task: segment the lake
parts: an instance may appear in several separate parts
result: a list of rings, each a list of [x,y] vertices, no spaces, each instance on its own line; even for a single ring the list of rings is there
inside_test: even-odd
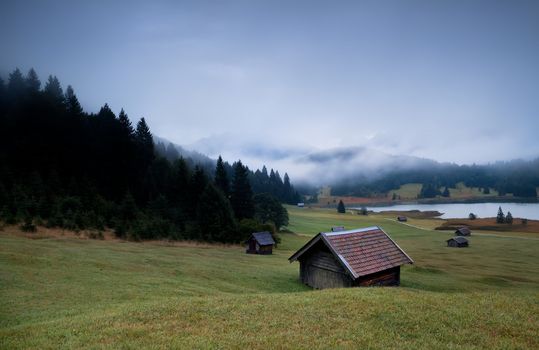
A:
[[[377,212],[392,210],[403,211],[413,210],[428,211],[437,211],[444,214],[440,217],[446,219],[453,218],[467,218],[470,212],[476,214],[479,218],[484,217],[495,217],[500,206],[506,215],[509,210],[514,218],[523,218],[539,220],[539,203],[448,203],[446,204],[407,204],[379,207],[367,207],[367,209]]]

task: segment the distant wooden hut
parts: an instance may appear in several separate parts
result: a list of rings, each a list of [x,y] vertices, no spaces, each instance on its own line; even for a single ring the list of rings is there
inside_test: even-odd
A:
[[[467,239],[461,236],[457,236],[447,240],[447,246],[450,247],[468,247],[469,245],[469,243]]]
[[[303,283],[318,289],[329,288],[379,285],[388,286],[400,284],[400,266],[404,264],[413,264],[413,260],[379,227],[375,226],[361,229],[322,233],[317,235],[289,258],[289,262],[300,261],[300,278]]]
[[[471,234],[471,232],[469,228],[467,227],[461,227],[456,230],[455,233],[458,236],[470,236]]]
[[[407,217],[405,216],[398,216],[397,219],[399,222],[405,222],[407,221]]]
[[[261,232],[252,233],[248,240],[245,242],[247,245],[246,253],[251,254],[263,254],[265,255],[272,254],[272,250],[275,243],[270,232],[265,231]]]
[[[331,228],[331,232],[345,231],[344,230],[344,226],[334,226]]]

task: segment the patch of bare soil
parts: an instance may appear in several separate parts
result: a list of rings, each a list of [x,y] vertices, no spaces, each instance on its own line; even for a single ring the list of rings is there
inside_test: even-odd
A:
[[[447,219],[439,226],[434,229],[439,230],[456,230],[457,228],[465,226],[473,230],[486,230],[506,232],[522,232],[539,233],[539,220],[528,220],[526,224],[523,223],[521,219],[515,218],[512,224],[502,224],[496,223],[496,218],[492,217],[493,218],[482,218],[473,220],[465,219]]]

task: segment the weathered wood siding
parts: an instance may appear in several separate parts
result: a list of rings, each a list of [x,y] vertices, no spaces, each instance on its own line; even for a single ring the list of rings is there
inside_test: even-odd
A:
[[[360,277],[352,284],[355,286],[396,286],[400,285],[400,266],[394,268],[382,271],[372,274]]]
[[[453,240],[448,240],[447,243],[448,247],[468,247],[468,242],[466,242],[460,243],[455,240],[451,239]]]
[[[302,282],[314,288],[319,289],[329,288],[350,287],[352,284],[352,280],[339,263],[330,252],[321,249],[315,251],[304,259],[300,260],[300,278]]]
[[[261,246],[257,244],[257,253],[260,254],[272,254],[272,250],[273,246],[271,245],[269,245]]]

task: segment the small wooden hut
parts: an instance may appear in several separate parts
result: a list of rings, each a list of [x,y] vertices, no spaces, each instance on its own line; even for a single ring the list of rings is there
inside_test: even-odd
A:
[[[457,248],[464,247],[468,247],[469,245],[469,243],[467,239],[461,236],[457,236],[447,240],[447,246],[450,247],[459,247]]]
[[[322,233],[317,235],[289,258],[289,262],[300,261],[300,279],[304,283],[316,289],[346,287],[382,285],[387,286],[400,284],[400,266],[404,264],[413,264],[413,260],[379,227],[375,226],[361,229]]]
[[[246,253],[251,254],[263,254],[265,255],[272,254],[272,250],[275,243],[272,236],[270,232],[265,231],[261,232],[252,233],[248,240],[245,243],[247,244]]]
[[[407,217],[405,216],[398,216],[397,219],[399,222],[405,222],[407,221]]]
[[[461,227],[456,230],[455,233],[458,236],[470,236],[471,234],[471,232],[469,228],[467,227]]]

